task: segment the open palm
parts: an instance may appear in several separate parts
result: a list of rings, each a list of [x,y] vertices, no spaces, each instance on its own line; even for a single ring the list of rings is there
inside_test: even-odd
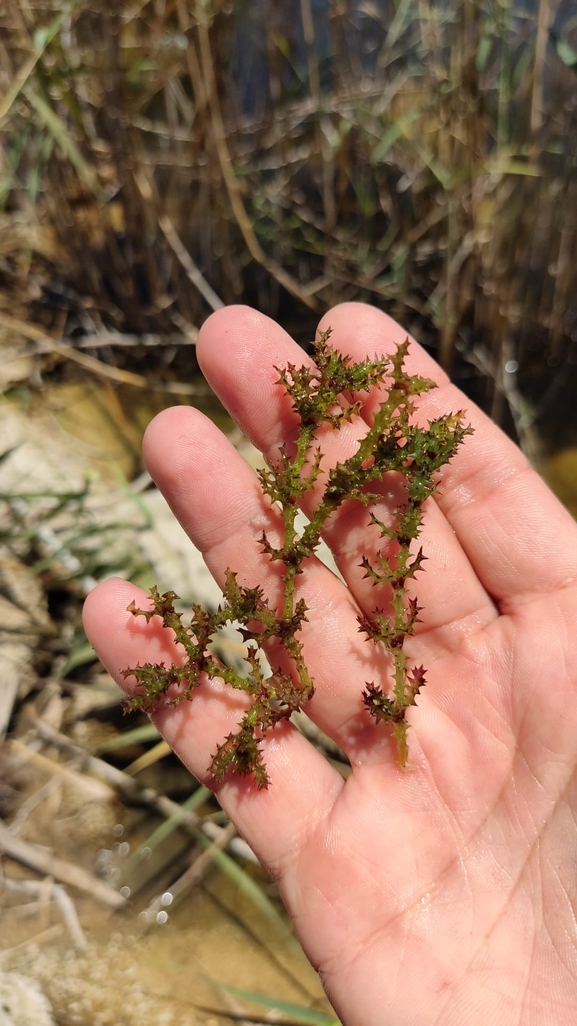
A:
[[[265,759],[272,785],[258,792],[248,779],[227,779],[218,789],[219,800],[277,881],[302,943],[345,1026],[510,1026],[521,1024],[563,1026],[577,1021],[577,630],[577,527],[511,442],[449,382],[416,343],[411,346],[407,370],[433,378],[440,387],[419,400],[419,414],[426,419],[463,408],[475,431],[440,477],[438,495],[428,502],[421,542],[429,562],[415,584],[423,619],[407,646],[411,658],[427,668],[427,684],[409,715],[409,767],[400,769],[387,728],[368,719],[361,696],[366,681],[384,682],[386,669],[358,629],[357,612],[375,610],[375,594],[358,564],[382,544],[364,509],[342,507],[326,536],[347,585],[316,561],[298,581],[309,610],[302,637],[317,692],[306,711],[348,754],[353,769],[347,781],[290,725],[280,725],[266,738]],[[220,584],[229,566],[246,586],[262,585],[274,598],[275,578],[255,539],[265,530],[272,538],[276,519],[254,473],[214,425],[193,408],[173,408],[156,417],[146,433],[145,456],[149,470]],[[200,333],[197,356],[209,381],[244,431],[271,460],[284,440],[294,437],[295,419],[273,366],[303,363],[304,356],[281,328],[253,310],[233,306],[210,317]],[[154,621],[135,620],[125,609],[134,597],[140,606],[147,598],[125,581],[106,581],[87,598],[85,630],[110,672],[127,688],[120,671],[136,663],[180,658],[166,630]],[[191,703],[160,707],[153,717],[158,728],[192,772],[205,781],[212,753],[238,720],[239,697],[217,682],[202,684]],[[333,327],[332,344],[356,360],[391,350],[406,334],[381,311],[348,303],[327,314],[320,327]],[[365,425],[360,418],[327,439],[327,463],[350,456]]]

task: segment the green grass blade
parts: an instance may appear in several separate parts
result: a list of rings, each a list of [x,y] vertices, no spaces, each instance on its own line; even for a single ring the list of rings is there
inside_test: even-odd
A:
[[[210,981],[212,985],[242,1000],[265,1007],[269,1011],[273,1009],[292,1019],[294,1023],[301,1023],[307,1026],[340,1026],[339,1021],[333,1016],[323,1012],[315,1011],[294,1003],[288,1002],[252,991],[234,987],[220,983],[211,979]]]
[[[65,678],[71,671],[77,668],[97,661],[97,656],[91,644],[86,641],[81,641],[71,649],[64,663],[60,669],[59,674],[60,678]]]
[[[149,723],[110,738],[100,744],[96,750],[98,755],[108,752],[115,751],[119,751],[134,744],[159,741],[160,735],[154,725]]]
[[[93,193],[99,201],[104,202],[106,198],[103,190],[94,171],[85,159],[63,123],[51,106],[31,85],[27,85],[23,87],[24,95],[36,112],[48,131],[53,135],[55,141],[60,147],[76,170],[79,176]]]
[[[13,84],[0,103],[0,123],[9,112],[20,93],[25,87],[37,64],[46,49],[59,32],[65,22],[76,8],[81,4],[84,0],[72,0],[53,20],[46,28],[36,30],[34,42],[34,49],[16,77]]]
[[[238,888],[266,918],[280,938],[293,947],[297,947],[300,953],[301,949],[291,929],[259,885],[238,865],[234,859],[225,852],[215,849],[213,856],[214,864],[233,881]],[[199,832],[198,837],[199,843],[206,849],[214,843]]]

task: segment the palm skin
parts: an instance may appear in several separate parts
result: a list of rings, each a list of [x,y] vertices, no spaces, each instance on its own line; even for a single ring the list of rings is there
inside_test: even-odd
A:
[[[416,343],[412,344],[408,370],[433,378],[440,387],[419,400],[419,415],[428,418],[463,408],[475,431],[441,475],[438,494],[428,504],[422,542],[428,561],[415,583],[423,618],[408,648],[411,659],[427,668],[427,684],[409,715],[409,766],[401,770],[386,728],[368,719],[360,696],[366,681],[385,682],[387,669],[375,648],[358,633],[358,610],[373,611],[378,599],[358,564],[383,544],[363,508],[342,508],[326,535],[348,587],[316,561],[298,581],[309,610],[302,641],[317,689],[307,712],[348,754],[353,770],[346,782],[291,725],[280,726],[266,739],[265,758],[272,785],[258,792],[248,779],[228,778],[218,789],[218,799],[278,882],[301,941],[345,1026],[563,1026],[577,1021],[577,829],[577,631],[577,526],[507,438],[461,395]],[[277,523],[252,471],[213,424],[192,408],[173,408],[153,420],[143,444],[149,470],[220,584],[229,566],[245,585],[261,584],[273,598],[279,582],[255,541],[264,528],[273,541]],[[281,328],[249,308],[231,307],[210,317],[199,334],[198,358],[209,381],[248,436],[272,459],[283,441],[294,438],[295,419],[272,365],[302,364],[304,356]],[[119,671],[136,663],[180,658],[166,630],[154,621],[135,620],[125,609],[133,597],[140,606],[147,598],[125,581],[106,581],[89,596],[85,610],[86,632],[109,671],[129,690]],[[191,703],[156,710],[153,721],[193,773],[207,782],[211,754],[237,721],[240,699],[216,682],[200,686]],[[368,306],[344,304],[322,319],[321,328],[333,327],[332,343],[355,359],[387,351],[406,334],[384,314]],[[326,439],[326,463],[348,456],[364,426],[360,419]],[[383,482],[383,507],[391,504],[390,483]],[[372,396],[362,416],[370,419]]]

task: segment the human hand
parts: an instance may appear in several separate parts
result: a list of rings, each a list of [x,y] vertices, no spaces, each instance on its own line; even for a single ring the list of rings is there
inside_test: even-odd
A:
[[[475,432],[441,474],[438,495],[428,501],[421,541],[428,560],[415,585],[423,620],[405,646],[413,661],[427,668],[427,684],[409,714],[409,766],[401,770],[387,728],[370,720],[361,703],[365,682],[375,677],[373,649],[358,631],[357,613],[374,609],[374,592],[359,566],[361,555],[373,555],[381,536],[369,530],[365,508],[342,508],[329,525],[327,539],[348,587],[316,561],[299,580],[308,609],[301,640],[317,690],[306,712],[347,752],[353,768],[347,781],[288,723],[269,733],[263,749],[271,787],[259,792],[249,779],[229,778],[218,787],[219,800],[277,882],[304,948],[345,1026],[563,1026],[577,1021],[577,782],[577,526],[512,443],[450,383],[435,362],[415,343],[407,360],[408,371],[433,378],[440,387],[419,399],[419,410],[426,419],[463,408]],[[272,567],[254,540],[273,529],[274,515],[253,472],[214,425],[195,409],[177,407],[160,414],[147,429],[143,448],[149,471],[220,584],[230,566],[243,584],[274,587]],[[198,338],[198,358],[207,379],[245,432],[270,460],[294,429],[294,416],[273,367],[306,360],[283,329],[253,310],[233,306],[209,317]],[[123,667],[180,658],[159,621],[136,621],[126,608],[132,599],[142,607],[148,598],[125,581],[103,582],[85,601],[85,630],[103,662],[124,688]],[[214,681],[195,690],[193,702],[157,708],[155,724],[193,774],[207,783],[211,755],[239,720],[239,698]],[[390,351],[406,333],[384,314],[368,306],[345,304],[324,317],[320,328],[333,327],[332,344],[355,359]],[[329,438],[325,457],[329,464],[351,454],[363,423],[358,419]]]

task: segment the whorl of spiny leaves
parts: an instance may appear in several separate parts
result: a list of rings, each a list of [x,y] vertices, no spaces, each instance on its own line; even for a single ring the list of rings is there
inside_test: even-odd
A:
[[[330,330],[322,333],[315,347],[315,366],[275,368],[300,422],[294,452],[282,447],[275,465],[259,472],[263,492],[277,509],[284,526],[282,545],[273,546],[265,534],[255,541],[272,561],[281,563],[283,594],[279,608],[271,606],[261,588],[240,586],[233,571],[227,570],[222,603],[214,613],[194,604],[190,625],[185,625],[174,605],[178,597],[172,592],[161,595],[155,586],[151,591],[152,609],[143,611],[132,603],[128,609],[136,616],[159,616],[186,654],[179,667],[147,663],[122,671],[135,677],[139,688],[125,706],[152,712],[161,700],[173,705],[191,698],[202,679],[217,677],[250,696],[250,705],[235,730],[217,747],[210,769],[217,782],[230,771],[253,775],[257,787],[266,788],[269,782],[260,745],[270,728],[307,704],[315,688],[305,661],[300,636],[308,607],[296,595],[296,577],[306,571],[303,563],[318,547],[327,518],[345,501],[355,500],[368,507],[383,498],[373,489],[386,473],[397,472],[404,481],[404,497],[387,525],[370,512],[369,518],[387,542],[387,555],[378,552],[373,560],[363,556],[362,567],[383,598],[383,606],[358,617],[361,630],[372,643],[383,646],[391,660],[391,686],[386,691],[366,681],[362,700],[370,716],[390,724],[397,742],[400,765],[407,762],[406,714],[424,683],[424,667],[408,667],[403,643],[414,632],[420,609],[416,599],[407,596],[407,582],[422,568],[423,550],[411,553],[411,543],[420,535],[425,500],[435,492],[435,473],[452,458],[470,428],[463,425],[461,413],[447,415],[418,428],[412,421],[414,397],[435,387],[433,382],[405,371],[408,340],[397,347],[393,355],[354,363],[328,345]],[[362,413],[363,400],[356,397],[378,386],[381,402],[354,455],[328,470],[322,495],[309,522],[299,533],[296,518],[306,492],[320,480],[323,454],[316,435],[324,424],[335,430]],[[211,650],[221,629],[232,621],[239,626],[247,649],[243,667],[224,666]],[[271,666],[268,676],[258,655],[272,638],[289,657],[292,674]]]

